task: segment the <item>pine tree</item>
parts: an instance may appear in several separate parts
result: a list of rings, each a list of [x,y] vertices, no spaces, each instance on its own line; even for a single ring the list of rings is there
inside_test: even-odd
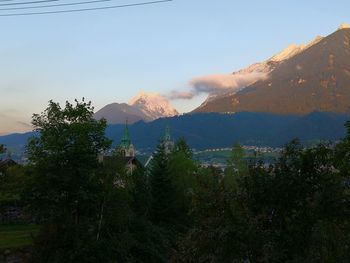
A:
[[[194,191],[196,187],[196,174],[198,169],[198,165],[192,158],[192,151],[186,142],[184,138],[181,138],[176,141],[172,152],[169,157],[169,163],[170,171],[172,182],[174,188],[175,198],[174,203],[176,211],[176,218],[178,229],[184,232],[191,222],[191,220],[188,215],[190,207],[191,199]]]
[[[158,225],[162,225],[164,224],[169,225],[173,222],[174,210],[174,189],[173,189],[171,176],[169,168],[169,156],[166,152],[166,150],[164,145],[161,141],[157,147],[157,148],[150,165],[149,175],[150,179],[151,203],[151,218],[154,223]]]

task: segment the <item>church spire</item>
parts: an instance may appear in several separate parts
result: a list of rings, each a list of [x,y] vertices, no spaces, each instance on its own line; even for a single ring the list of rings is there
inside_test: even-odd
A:
[[[165,129],[164,140],[165,141],[171,141],[170,129],[171,128],[167,125]]]
[[[125,157],[134,157],[135,155],[135,150],[133,145],[131,142],[128,126],[128,121],[127,119],[125,125],[124,129],[124,133],[119,146],[119,151],[121,151]]]
[[[124,129],[124,133],[123,136],[121,140],[120,146],[124,147],[122,148],[127,148],[131,145],[131,141],[129,133],[128,125],[128,121],[127,119],[125,125]]]
[[[163,146],[164,144],[166,154],[169,154],[172,150],[174,146],[174,142],[172,141],[170,131],[170,127],[167,125],[165,129],[165,133],[163,139]]]

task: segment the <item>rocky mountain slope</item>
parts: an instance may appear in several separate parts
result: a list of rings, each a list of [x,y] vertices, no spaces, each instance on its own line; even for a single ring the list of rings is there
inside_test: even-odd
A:
[[[129,123],[133,123],[142,120],[149,120],[140,109],[136,108],[138,107],[131,106],[125,103],[113,103],[107,105],[95,113],[95,118],[98,119],[104,118],[106,119],[108,123],[113,124],[124,123],[127,119]]]
[[[128,104],[124,103],[115,103],[109,104],[104,107],[95,113],[95,118],[98,119],[105,118],[109,124],[116,124],[125,123],[126,119],[131,124],[141,120],[146,121],[151,121],[163,117],[169,117],[174,116],[179,114],[170,104],[164,97],[157,93],[150,93],[140,92],[139,94],[130,100]]]
[[[276,55],[264,62],[255,64],[234,74],[239,74],[253,72],[263,72],[267,73],[267,77],[249,85],[234,93],[230,93],[209,99],[193,112],[237,112],[241,111],[262,112],[266,112],[280,114],[306,114],[315,111],[321,111],[341,113],[350,113],[350,30],[346,25],[342,25],[336,32],[324,38],[318,37],[308,45],[304,46],[300,46],[292,45],[282,52]]]
[[[153,120],[163,117],[169,117],[174,116],[179,114],[171,105],[167,99],[163,96],[158,93],[150,93],[140,92],[140,93],[129,101],[129,105],[133,106],[137,108],[141,111],[142,111],[145,116],[150,119]]]

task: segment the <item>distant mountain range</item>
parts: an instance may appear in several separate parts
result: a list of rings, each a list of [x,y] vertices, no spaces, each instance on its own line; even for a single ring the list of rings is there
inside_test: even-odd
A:
[[[344,137],[346,132],[344,123],[350,119],[348,115],[332,113],[318,112],[311,113],[303,116],[295,115],[282,115],[263,113],[242,112],[233,114],[207,113],[190,114],[179,116],[165,118],[161,118],[151,122],[138,121],[129,127],[132,140],[137,150],[152,151],[158,143],[165,130],[166,125],[170,127],[173,138],[185,137],[190,146],[199,150],[209,148],[230,147],[237,142],[246,145],[267,146],[278,147],[295,138],[299,138],[303,143],[308,144],[316,143],[323,140],[328,140],[335,141]],[[8,147],[18,149],[24,146],[28,138],[35,133],[26,133],[24,134],[16,134],[4,136],[0,136],[0,144],[4,144]],[[107,126],[106,134],[109,138],[113,139],[115,147],[120,141],[123,133],[124,124],[116,124]]]
[[[184,137],[192,148],[201,149],[224,147],[229,147],[238,142],[245,145],[249,145],[279,147],[283,145],[294,138],[299,138],[304,144],[311,144],[323,141],[335,141],[344,137],[346,133],[344,125],[346,121],[350,120],[349,115],[320,112],[314,112],[304,116],[294,115],[281,115],[265,113],[242,112],[233,114],[208,113],[190,114],[167,118],[162,118],[149,123],[142,122],[138,122],[130,126],[129,130],[131,135],[132,140],[137,149],[154,149],[165,130],[168,125],[174,138]],[[115,144],[119,143],[123,130],[123,125],[110,125],[107,130],[107,136],[114,140]]]
[[[125,123],[126,119],[131,124],[141,120],[148,122],[160,118],[165,117],[169,117],[174,116],[179,114],[170,104],[168,100],[163,96],[157,93],[149,93],[141,92],[127,103],[115,103],[109,104],[104,107],[95,113],[95,118],[98,119],[105,118],[109,124],[118,124]]]
[[[281,146],[293,138],[300,138],[303,143],[313,143],[323,140],[338,140],[345,136],[344,123],[350,119],[350,30],[346,25],[342,25],[337,31],[326,37],[317,37],[307,45],[292,45],[278,54],[263,62],[254,64],[229,76],[239,79],[245,86],[232,88],[222,89],[217,93],[210,94],[205,102],[191,113],[179,116],[177,111],[173,108],[165,97],[156,93],[146,93],[142,92],[127,103],[114,103],[107,105],[94,114],[96,119],[106,118],[109,124],[106,133],[117,144],[121,138],[125,121],[129,121],[131,137],[137,149],[150,150],[154,149],[166,126],[169,125],[175,138],[183,136],[193,148],[200,149],[223,147],[228,147],[237,142],[247,145],[266,146]],[[33,133],[0,136],[0,143],[15,149],[23,148],[27,140]]]
[[[239,90],[233,91],[228,90],[224,93],[212,94],[201,106],[194,110],[194,112],[239,112],[243,111],[275,113],[276,114],[297,114],[301,115],[310,113],[314,111],[320,111],[342,113],[350,113],[350,30],[347,25],[342,25],[336,32],[324,38],[318,37],[308,45],[292,45],[280,53],[261,63],[254,64],[247,68],[232,74],[235,76],[255,73],[266,74],[249,84]]]

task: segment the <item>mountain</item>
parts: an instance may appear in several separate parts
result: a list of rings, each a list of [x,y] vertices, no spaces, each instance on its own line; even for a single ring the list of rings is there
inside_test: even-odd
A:
[[[263,72],[267,74],[265,78],[259,79],[234,93],[228,93],[206,101],[193,112],[238,112],[242,111],[259,112],[265,112],[279,114],[306,114],[316,111],[320,111],[340,113],[350,113],[350,30],[347,25],[342,25],[336,32],[324,38],[318,37],[308,45],[302,46],[292,45],[285,50],[264,62],[255,64],[234,74],[238,74],[256,72]]]
[[[340,114],[321,112],[314,112],[304,116],[294,115],[286,115],[263,113],[241,112],[233,114],[207,113],[188,114],[174,117],[163,118],[150,122],[137,122],[129,127],[130,135],[133,143],[138,150],[153,150],[155,146],[159,143],[159,139],[164,133],[165,127],[170,126],[172,137],[177,138],[184,137],[190,146],[199,150],[210,148],[231,147],[234,143],[238,142],[244,145],[267,146],[278,147],[282,146],[294,138],[299,138],[304,144],[310,144],[325,140],[335,141],[344,137],[346,133],[344,123],[349,120],[349,116]],[[109,138],[113,139],[115,145],[120,142],[123,132],[123,125],[110,125],[107,129],[106,133]]]
[[[97,119],[105,118],[109,124],[113,124],[124,123],[127,119],[129,123],[134,123],[141,120],[146,120],[146,121],[150,120],[139,108],[132,106],[129,105],[125,103],[113,103],[107,105],[95,113],[94,117]]]
[[[168,100],[163,96],[157,93],[150,93],[140,92],[140,93],[129,101],[129,105],[136,107],[143,112],[146,117],[152,120],[153,120],[164,117],[169,117],[174,116],[179,114],[170,104]]]
[[[179,116],[165,118],[161,118],[151,122],[139,121],[129,126],[129,129],[132,141],[137,150],[149,151],[153,151],[156,146],[159,142],[159,138],[163,135],[166,126],[170,126],[172,137],[177,138],[184,137],[190,146],[199,150],[210,148],[231,147],[234,143],[238,142],[244,145],[266,146],[279,147],[291,140],[298,137],[302,142],[306,144],[318,142],[321,140],[328,140],[335,141],[344,137],[346,133],[344,123],[349,119],[349,115],[321,112],[314,112],[303,116],[297,115],[285,115],[264,113],[242,112],[233,114],[207,113],[188,114]],[[0,144],[5,144],[9,149],[23,152],[24,145],[26,144],[28,138],[36,134],[32,132],[23,134],[15,134],[4,136],[0,136]],[[124,128],[124,124],[116,124],[107,126],[106,132],[106,136],[114,140],[114,147],[119,143],[122,137]]]
[[[109,104],[104,107],[95,113],[95,118],[98,119],[105,118],[109,124],[116,124],[125,123],[126,119],[131,124],[141,120],[146,121],[151,121],[163,117],[168,117],[178,115],[178,113],[163,96],[157,93],[150,93],[140,92],[137,96],[131,99],[128,104],[124,103],[115,103]]]
[[[232,73],[232,78],[241,79],[245,80],[240,87],[232,89],[222,90],[217,91],[208,95],[208,97],[196,111],[198,112],[202,111],[200,109],[205,107],[208,103],[218,99],[227,97],[232,96],[244,88],[254,83],[258,80],[266,77],[279,65],[284,61],[303,51],[305,49],[315,44],[320,41],[323,37],[318,36],[312,41],[306,45],[303,44],[301,45],[292,44],[280,52],[276,54],[270,58],[262,62],[255,63],[249,66],[248,67]]]

